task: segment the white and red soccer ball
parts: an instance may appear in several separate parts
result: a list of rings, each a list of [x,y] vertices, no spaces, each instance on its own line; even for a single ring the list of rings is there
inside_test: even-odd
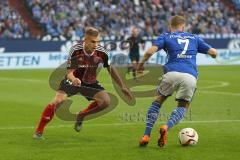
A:
[[[186,128],[182,129],[179,133],[178,138],[181,145],[185,146],[192,145],[196,145],[198,141],[198,133],[192,128]]]

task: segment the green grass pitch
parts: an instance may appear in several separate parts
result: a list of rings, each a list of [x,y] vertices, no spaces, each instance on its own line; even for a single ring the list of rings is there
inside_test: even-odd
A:
[[[76,133],[73,129],[73,122],[66,122],[55,117],[45,131],[45,141],[38,141],[31,139],[44,106],[54,97],[55,93],[48,85],[48,78],[53,70],[28,70],[0,71],[0,156],[0,160],[44,160],[48,159],[55,160],[74,160],[78,159],[87,160],[108,160],[112,159],[121,160],[147,160],[145,159],[157,160],[161,159],[168,160],[238,160],[240,155],[240,108],[239,104],[240,100],[240,66],[206,66],[204,67],[199,67],[199,77],[198,88],[191,106],[191,120],[187,119],[184,120],[169,132],[168,143],[166,147],[161,150],[157,145],[158,129],[160,124],[164,121],[158,121],[153,130],[148,148],[138,148],[138,142],[143,133],[145,126],[143,120],[148,107],[154,98],[138,98],[136,105],[131,107],[121,100],[117,107],[111,112],[98,118],[87,121],[83,124],[83,128],[80,133]],[[196,146],[190,147],[180,147],[177,136],[179,130],[186,127],[191,127],[197,130],[199,137],[199,142]],[[72,98],[74,101],[71,111],[76,112],[86,107],[88,103],[83,97],[78,96]],[[116,95],[116,93],[111,85],[111,81],[106,71],[101,71],[99,80],[105,85],[106,90]],[[174,96],[171,96],[160,111],[165,114],[169,114],[175,106]]]

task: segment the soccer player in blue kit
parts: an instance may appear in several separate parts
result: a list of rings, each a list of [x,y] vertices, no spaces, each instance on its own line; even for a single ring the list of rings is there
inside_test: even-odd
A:
[[[149,48],[145,53],[137,68],[138,71],[143,67],[144,63],[155,53],[159,50],[163,49],[167,53],[168,57],[168,62],[164,66],[164,74],[160,83],[157,89],[157,94],[156,98],[152,103],[149,108],[147,113],[146,126],[145,132],[139,143],[140,146],[145,146],[149,143],[150,135],[151,131],[154,124],[158,119],[159,111],[162,105],[167,98],[167,97],[172,95],[175,90],[176,94],[177,107],[172,112],[166,124],[161,126],[159,131],[158,146],[163,147],[167,142],[167,136],[168,132],[173,126],[178,124],[180,120],[182,120],[189,106],[193,96],[196,89],[196,85],[198,77],[198,73],[196,65],[196,57],[197,53],[209,54],[212,58],[216,58],[217,54],[217,51],[209,45],[203,41],[203,39],[193,34],[184,31],[186,22],[185,18],[177,15],[172,17],[170,21],[169,28],[170,32],[163,33],[154,41],[152,47]]]

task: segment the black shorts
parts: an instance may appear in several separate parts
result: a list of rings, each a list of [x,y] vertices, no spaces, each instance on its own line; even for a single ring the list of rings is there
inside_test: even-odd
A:
[[[139,61],[139,55],[135,54],[134,55],[130,54],[129,57],[132,63],[132,61],[140,62]]]
[[[88,101],[93,100],[94,95],[103,90],[105,90],[99,83],[97,80],[95,83],[90,84],[82,82],[81,85],[82,86],[73,86],[69,80],[65,78],[61,81],[60,86],[58,90],[64,91],[67,95],[68,97],[79,94],[83,95]]]

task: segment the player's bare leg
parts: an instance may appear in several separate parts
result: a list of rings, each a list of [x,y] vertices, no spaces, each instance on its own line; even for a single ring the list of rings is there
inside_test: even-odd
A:
[[[132,62],[131,64],[127,64],[127,72],[125,73],[129,74],[132,70]]]
[[[93,98],[95,100],[85,109],[78,114],[76,120],[77,118],[74,129],[78,132],[81,130],[83,121],[86,116],[88,115],[97,113],[103,110],[109,106],[110,102],[110,98],[107,92],[103,91],[98,92]]]
[[[134,60],[132,62],[132,72],[134,80],[136,80],[136,72],[137,66],[137,62],[138,61]]]
[[[33,136],[34,139],[43,139],[42,135],[43,135],[44,130],[47,124],[51,121],[54,116],[55,112],[60,105],[66,98],[66,96],[67,96],[65,92],[61,91],[57,91],[57,92],[53,101],[54,102],[49,103],[45,108],[43,112],[37,128],[34,135]]]

